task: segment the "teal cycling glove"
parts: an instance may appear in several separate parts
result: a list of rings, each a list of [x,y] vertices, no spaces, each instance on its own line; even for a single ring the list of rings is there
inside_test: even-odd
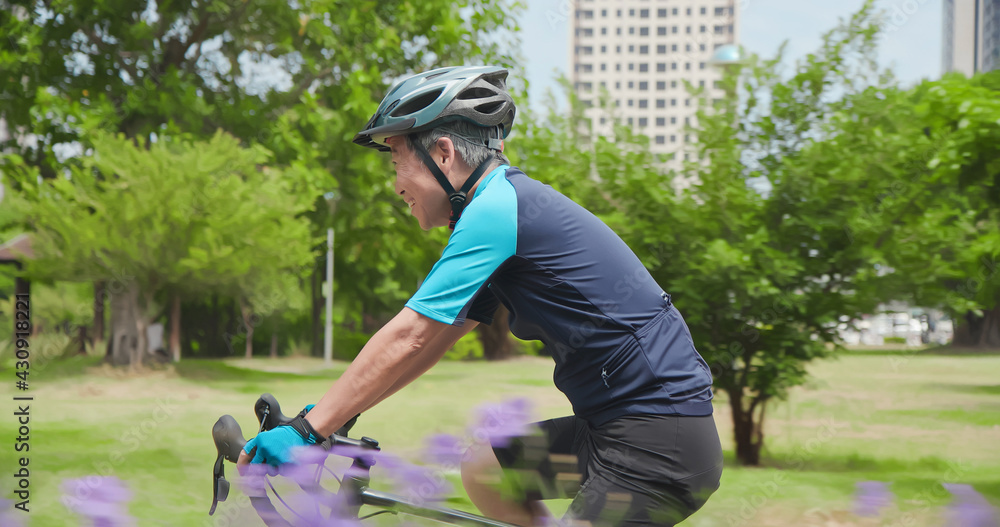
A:
[[[315,405],[310,404],[287,425],[283,425],[261,433],[247,442],[243,449],[245,453],[253,455],[251,463],[265,463],[275,466],[286,464],[292,462],[292,452],[294,448],[316,444],[324,440],[304,417]]]

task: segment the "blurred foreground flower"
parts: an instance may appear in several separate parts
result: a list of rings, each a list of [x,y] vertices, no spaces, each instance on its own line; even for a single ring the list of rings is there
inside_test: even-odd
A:
[[[892,503],[894,496],[888,489],[884,482],[876,481],[865,481],[856,483],[856,489],[854,509],[855,514],[862,517],[878,517],[882,508],[888,507]]]
[[[997,510],[980,494],[967,484],[942,484],[952,494],[953,500],[948,509],[948,526],[975,527],[1000,527],[1000,519],[998,519]]]
[[[425,439],[424,457],[428,462],[433,463],[447,467],[457,467],[461,464],[466,448],[461,439],[456,436],[448,434],[436,434]]]
[[[123,527],[135,525],[135,520],[127,513],[127,503],[132,499],[132,492],[116,477],[87,476],[82,478],[64,480],[62,487],[63,494],[62,501],[70,510],[86,519],[91,521],[94,527]]]
[[[14,509],[15,501],[0,498],[0,524],[4,527],[23,527],[25,524],[23,519],[27,514]]]
[[[493,446],[502,447],[508,446],[513,437],[528,435],[531,431],[531,410],[532,405],[529,399],[523,398],[518,398],[495,404],[491,403],[480,406],[477,410],[477,416],[473,425],[468,431],[470,436],[477,441],[489,440]]]

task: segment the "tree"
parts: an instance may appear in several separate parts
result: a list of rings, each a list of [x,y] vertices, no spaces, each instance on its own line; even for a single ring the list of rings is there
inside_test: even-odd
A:
[[[262,144],[275,154],[274,164],[289,167],[315,197],[338,188],[342,197],[336,218],[330,219],[319,200],[309,217],[317,234],[332,223],[337,226],[337,297],[359,321],[365,311],[381,314],[411,292],[439,250],[441,239],[426,243],[392,200],[387,164],[349,142],[352,135],[367,121],[392,79],[437,65],[484,61],[512,64],[504,50],[516,47],[514,16],[521,2],[472,0],[457,5],[447,0],[346,2],[342,0],[280,1],[188,1],[151,4],[116,1],[101,3],[74,1],[59,3],[57,14],[47,2],[0,2],[0,76],[0,114],[13,134],[0,148],[13,151],[47,178],[55,177],[64,164],[77,163],[69,154],[89,148],[91,131],[102,129],[146,140],[183,133],[205,138],[221,128],[248,144]],[[317,289],[324,262],[319,258],[311,281]],[[314,290],[314,313],[322,302]]]
[[[851,170],[842,150],[830,149],[823,156],[805,155],[813,144],[829,136],[835,116],[849,114],[852,98],[863,92],[891,88],[892,78],[873,63],[878,28],[870,1],[853,17],[825,35],[819,50],[797,64],[790,77],[779,72],[780,56],[766,61],[753,56],[743,68],[727,72],[722,88],[734,96],[709,103],[706,91],[690,88],[702,107],[689,131],[696,139],[687,153],[694,156],[681,173],[664,173],[648,150],[648,139],[633,136],[628,127],[616,126],[613,137],[593,137],[579,107],[567,118],[551,119],[528,135],[546,138],[525,147],[523,166],[535,177],[549,181],[607,221],[638,254],[659,284],[669,292],[689,325],[696,346],[713,370],[716,392],[724,393],[732,413],[737,459],[752,466],[760,462],[767,406],[805,380],[807,363],[830,354],[836,343],[835,327],[841,320],[872,311],[881,299],[878,286],[886,278],[874,271],[881,258],[868,245],[853,243],[844,227],[858,215],[857,203],[877,196],[881,189],[869,184],[863,168]]]
[[[27,228],[33,231],[38,257],[29,264],[28,273],[43,278],[75,277],[81,281],[109,275],[119,276],[120,291],[112,291],[112,356],[114,363],[137,365],[146,354],[145,331],[158,298],[217,294],[241,299],[243,303],[267,312],[288,303],[288,289],[295,289],[298,270],[311,261],[308,222],[303,216],[310,204],[295,187],[295,180],[277,168],[266,165],[268,153],[260,147],[243,149],[235,138],[220,133],[207,142],[162,138],[157,143],[137,145],[125,138],[100,135],[94,138],[95,151],[73,170],[71,179],[57,178],[35,183],[38,169],[25,164],[16,165],[19,190],[12,200]]]

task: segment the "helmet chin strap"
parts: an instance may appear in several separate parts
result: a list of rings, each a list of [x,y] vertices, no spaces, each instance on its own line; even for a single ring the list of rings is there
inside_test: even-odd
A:
[[[481,177],[489,165],[496,157],[490,156],[478,165],[462,186],[460,190],[456,191],[450,182],[437,165],[423,146],[418,144],[414,149],[448,195],[451,206],[449,228],[453,230],[463,211],[468,198],[468,193]]]

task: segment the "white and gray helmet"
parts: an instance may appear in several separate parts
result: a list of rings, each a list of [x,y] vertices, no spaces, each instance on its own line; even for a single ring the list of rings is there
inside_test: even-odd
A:
[[[499,151],[501,141],[509,134],[515,115],[515,105],[506,88],[507,69],[485,65],[441,68],[414,75],[395,84],[385,96],[374,115],[353,140],[356,144],[387,151],[386,139],[393,136],[404,135],[433,129],[449,122],[463,120],[485,128],[493,128],[497,130],[496,136],[486,141],[485,145]]]

